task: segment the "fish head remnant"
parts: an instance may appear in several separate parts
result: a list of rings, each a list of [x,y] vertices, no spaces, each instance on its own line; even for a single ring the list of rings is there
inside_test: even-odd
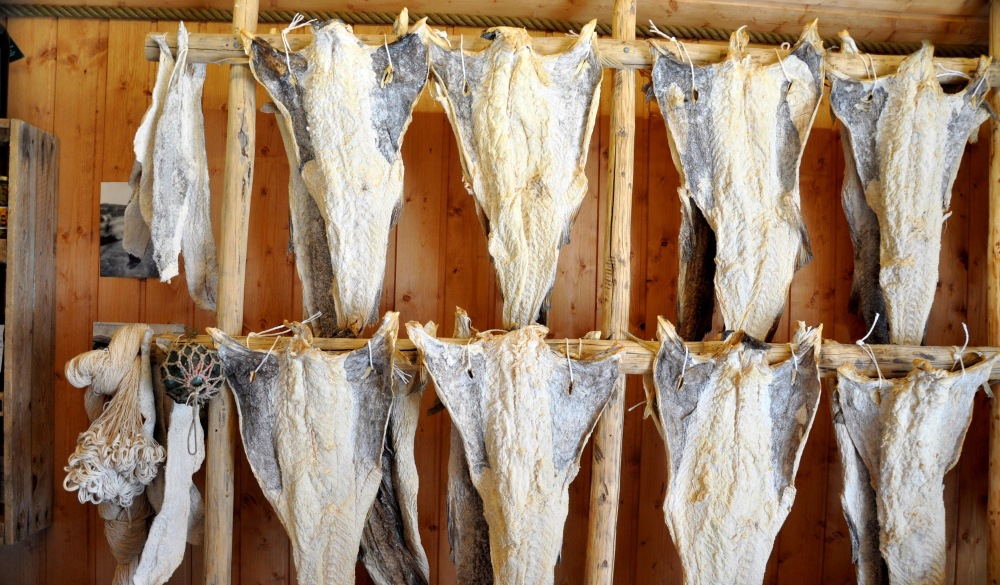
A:
[[[671,323],[661,317],[658,328],[660,343],[646,390],[654,419],[667,447],[668,482],[664,508],[667,524],[681,557],[686,583],[761,583],[775,537],[790,510],[795,495],[794,476],[818,406],[820,386],[817,362],[822,330],[800,327],[791,346],[792,357],[770,366],[767,359],[768,346],[741,332],[734,333],[714,355],[691,354]]]
[[[562,542],[562,530],[568,510],[568,486],[578,470],[583,447],[613,391],[620,371],[620,353],[614,353],[599,360],[572,360],[548,348],[543,339],[548,330],[540,326],[527,326],[502,335],[481,334],[467,345],[442,342],[424,333],[413,321],[407,328],[461,437],[472,483],[481,497],[489,534],[494,577],[498,583],[552,583],[554,568]]]
[[[210,331],[217,342],[227,378],[236,395],[241,429],[252,468],[291,539],[297,570],[303,582],[352,583],[367,516],[376,498],[382,478],[382,455],[393,397],[393,359],[399,314],[390,312],[364,348],[342,353],[325,352],[309,347],[306,339],[293,339],[287,347],[270,352],[250,351],[217,330]]]
[[[680,42],[650,42],[654,63],[649,95],[656,98],[666,122],[673,157],[681,176],[682,226],[679,308],[682,335],[692,339],[700,338],[709,328],[713,305],[702,297],[713,286],[727,328],[744,330],[756,338],[769,339],[784,307],[786,294],[794,272],[811,259],[810,246],[799,203],[799,168],[803,149],[819,105],[823,83],[823,49],[814,22],[806,26],[797,44],[775,64],[763,65],[750,61],[746,48],[748,37],[743,29],[732,34],[729,55],[723,62],[696,67]]]
[[[568,242],[572,224],[587,192],[586,161],[598,107],[602,71],[597,57],[595,21],[585,26],[569,48],[553,55],[540,55],[533,50],[530,36],[522,29],[496,27],[483,36],[492,43],[480,51],[467,51],[462,41],[457,49],[441,39],[431,36],[430,56],[433,87],[437,98],[445,108],[457,140],[464,176],[471,188],[504,299],[503,318],[505,329],[526,326],[546,319],[548,299],[554,282],[559,249]]]
[[[938,82],[931,44],[925,43],[919,51],[905,58],[895,73],[860,82],[834,73],[830,98],[833,112],[844,125],[845,177],[842,198],[858,260],[852,294],[856,309],[870,327],[877,312],[887,318],[872,336],[876,343],[921,344],[924,337],[937,282],[943,223],[947,218],[952,189],[966,141],[976,137],[979,127],[991,112],[984,98],[990,87],[985,81],[990,58],[981,58],[977,71],[962,91],[947,94]],[[849,36],[844,35],[846,52],[853,51]]]
[[[303,190],[311,196],[317,211],[323,221],[329,256],[329,291],[311,290],[310,296],[329,295],[333,301],[337,332],[355,336],[376,320],[389,232],[398,220],[403,206],[403,163],[401,155],[402,139],[428,75],[427,27],[422,19],[392,43],[369,47],[358,39],[348,25],[336,20],[313,26],[313,42],[300,52],[285,52],[256,37],[245,42],[252,70],[273,100],[285,126],[283,134],[296,163]],[[328,279],[323,278],[309,286],[314,289]],[[307,206],[301,196],[292,205]],[[296,252],[309,255],[309,249]]]

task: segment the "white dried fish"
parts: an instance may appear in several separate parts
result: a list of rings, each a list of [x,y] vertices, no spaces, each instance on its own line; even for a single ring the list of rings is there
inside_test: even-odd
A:
[[[501,335],[481,334],[474,342],[454,345],[432,338],[414,321],[406,326],[462,439],[472,483],[481,498],[488,527],[494,580],[505,585],[538,585],[555,582],[553,572],[562,543],[562,531],[568,511],[568,486],[578,471],[582,450],[614,389],[620,369],[620,353],[615,353],[598,360],[572,360],[548,348],[543,339],[548,330],[540,326],[529,326]]]
[[[646,393],[654,419],[667,447],[668,479],[664,509],[667,524],[681,558],[685,584],[761,584],[774,539],[791,508],[796,493],[794,478],[818,406],[820,387],[818,364],[822,329],[807,329],[802,322],[792,344],[793,358],[772,366],[767,363],[767,346],[739,331],[714,356],[691,355],[672,325],[661,317],[658,330],[660,341],[651,376],[646,376]]]
[[[530,38],[524,29],[501,27],[488,29],[483,37],[493,42],[479,53],[451,49],[445,41],[432,36],[431,55],[434,92],[448,114],[458,143],[465,181],[475,199],[477,211],[488,240],[488,250],[496,268],[504,300],[503,323],[508,329],[546,321],[551,290],[555,279],[559,249],[568,242],[572,224],[587,192],[586,161],[598,107],[602,70],[598,61],[594,21],[583,27],[572,46],[560,54],[541,56],[532,51]]]
[[[333,296],[338,334],[355,336],[377,318],[389,233],[401,215],[403,202],[403,163],[401,155],[402,139],[428,75],[427,49],[424,39],[428,33],[423,19],[396,41],[378,47],[365,45],[355,37],[350,26],[335,20],[313,27],[313,42],[300,52],[286,53],[255,37],[246,46],[254,76],[266,88],[284,120],[286,141],[293,153],[303,185],[313,199],[324,221],[331,269],[331,290],[321,291],[325,277],[312,284],[310,273],[299,271],[314,300],[322,293]],[[308,204],[298,196],[292,200],[293,206]],[[405,24],[407,17],[405,9],[399,19]]]
[[[869,342],[921,345],[936,290],[942,230],[965,143],[976,139],[979,127],[990,112],[984,98],[990,87],[984,80],[991,58],[981,57],[977,71],[967,87],[958,93],[946,94],[937,80],[932,45],[925,42],[922,49],[902,60],[896,74],[878,77],[876,81],[858,81],[834,74],[830,99],[835,116],[844,124],[845,176],[842,200],[851,229],[857,263],[851,301],[870,327],[877,312],[884,316]],[[851,37],[841,32],[847,52],[853,51]]]
[[[1000,356],[993,356],[974,365],[954,372],[934,368],[926,361],[914,360],[915,368],[905,378],[888,380],[868,378],[849,364],[839,367],[837,397],[841,410],[844,433],[838,432],[838,441],[849,440],[850,446],[841,444],[841,450],[855,449],[872,483],[862,486],[848,484],[860,480],[862,476],[845,476],[845,500],[851,502],[852,495],[874,491],[879,529],[879,549],[888,569],[889,582],[896,584],[946,584],[946,556],[945,511],[943,495],[945,474],[957,463],[966,432],[970,424],[976,391],[989,380],[991,369]]]
[[[680,328],[684,339],[699,339],[711,328],[713,284],[726,329],[742,330],[759,339],[770,339],[781,315],[794,272],[811,259],[809,239],[801,216],[798,168],[823,89],[823,49],[814,22],[806,26],[797,44],[780,62],[765,66],[753,62],[747,52],[748,36],[742,28],[731,35],[728,58],[718,64],[696,67],[656,43],[650,44],[654,62],[649,97],[656,97],[666,122],[673,157],[681,177],[682,222],[680,247],[679,304]]]
[[[382,454],[393,396],[392,364],[399,314],[389,313],[365,348],[343,353],[322,352],[308,346],[311,336],[306,327],[295,324],[296,336],[289,349],[270,354],[249,350],[218,330],[208,329],[217,344],[227,378],[237,399],[241,433],[251,468],[291,539],[299,581],[306,583],[352,584],[366,520],[382,481]]]

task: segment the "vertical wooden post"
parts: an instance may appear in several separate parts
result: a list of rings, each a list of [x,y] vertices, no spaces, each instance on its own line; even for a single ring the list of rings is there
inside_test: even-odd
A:
[[[605,197],[607,207],[605,217],[608,248],[604,270],[604,309],[602,331],[612,339],[623,339],[628,329],[631,273],[630,252],[635,123],[635,70],[614,70],[613,77],[608,182],[610,192]],[[585,581],[586,585],[611,585],[613,580],[620,485],[625,379],[623,374],[618,381],[614,396],[602,416],[593,435],[593,461]],[[613,38],[619,40],[635,40],[636,0],[615,0],[612,28]]]
[[[994,120],[991,124],[990,145],[989,193],[989,223],[987,295],[987,319],[988,343],[992,346],[1000,345],[1000,124]],[[989,584],[1000,585],[1000,400],[994,399],[991,404],[989,452],[988,534],[987,567]],[[990,54],[1000,56],[1000,0],[990,0]],[[1000,111],[1000,96],[995,90],[991,98],[993,109]]]
[[[241,335],[242,329],[246,259],[255,144],[256,88],[254,79],[248,65],[231,65],[230,71],[227,130],[219,260],[219,277],[216,318],[218,327],[229,334]],[[236,415],[232,392],[225,391],[209,405],[208,445],[206,467],[205,584],[210,585],[226,585],[231,582],[234,492],[234,452]],[[236,33],[241,29],[255,33],[258,17],[258,0],[235,0],[233,26]]]

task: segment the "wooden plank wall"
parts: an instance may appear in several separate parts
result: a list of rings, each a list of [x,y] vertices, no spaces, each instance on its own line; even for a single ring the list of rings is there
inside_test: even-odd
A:
[[[11,18],[7,27],[28,58],[11,65],[10,115],[57,133],[62,141],[58,231],[55,455],[57,487],[77,436],[87,425],[80,391],[68,386],[61,372],[66,361],[89,347],[93,320],[211,324],[213,315],[194,310],[181,277],[170,284],[98,277],[99,186],[101,181],[126,181],[132,164],[131,139],[149,100],[155,65],[142,60],[142,38],[148,31],[175,31],[176,23]],[[465,307],[480,330],[499,326],[500,300],[471,197],[465,192],[452,132],[440,107],[425,94],[403,145],[407,167],[405,212],[390,242],[382,306],[401,311],[403,320],[435,321],[450,333],[454,305]],[[824,104],[801,165],[802,203],[816,258],[796,276],[778,340],[786,340],[795,320],[824,324],[826,337],[849,343],[863,334],[857,320],[847,314],[853,254],[838,195],[844,166],[839,140]],[[644,338],[654,335],[657,314],[675,319],[679,211],[676,193],[678,177],[671,161],[662,116],[639,92],[634,198],[632,332]],[[767,584],[832,583],[854,583],[848,537],[839,502],[840,468],[826,395],[799,471],[797,500],[772,555]],[[246,330],[262,330],[301,313],[300,287],[288,249],[287,162],[272,116],[259,113],[256,173],[251,218],[245,321]],[[946,228],[937,303],[930,322],[929,344],[962,345],[962,321],[968,322],[972,344],[985,344],[985,253],[988,150],[985,141],[967,148]],[[679,584],[680,568],[661,515],[666,466],[662,441],[640,407],[626,412],[616,583]],[[113,567],[96,510],[60,488],[55,490],[54,527],[28,543],[0,549],[0,572],[5,583],[108,583]],[[600,232],[607,159],[609,86],[606,81],[588,166],[590,189],[567,247],[560,257],[551,327],[554,336],[580,337],[598,323],[597,287],[603,236]],[[960,464],[947,478],[946,500],[949,522],[949,577],[957,583],[985,583],[987,435],[987,408],[981,396]],[[287,538],[240,454],[237,464],[233,583],[290,583],[295,579]],[[454,572],[448,556],[445,495],[449,422],[446,414],[422,417],[417,437],[420,530],[431,564],[433,584],[454,584]],[[591,457],[588,450],[572,490],[558,583],[570,585],[582,582]],[[203,100],[214,195],[221,189],[226,71],[210,67]],[[201,551],[194,546],[171,584],[200,583]],[[629,380],[626,407],[643,401],[640,379]],[[221,33],[227,25],[194,23],[188,30]],[[452,34],[479,35],[476,29],[455,29]],[[378,33],[383,29],[359,26],[359,32]]]

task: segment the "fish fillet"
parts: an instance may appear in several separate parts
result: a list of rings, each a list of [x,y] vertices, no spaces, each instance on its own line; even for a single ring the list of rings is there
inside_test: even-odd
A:
[[[841,408],[845,433],[837,433],[838,441],[848,440],[860,457],[872,483],[860,487],[847,482],[859,482],[863,476],[845,476],[845,499],[849,498],[849,490],[862,494],[874,491],[879,529],[879,548],[888,568],[889,582],[896,584],[942,584],[946,582],[946,553],[945,510],[943,496],[945,474],[957,463],[966,432],[971,421],[975,392],[989,380],[991,369],[1000,356],[994,356],[973,366],[953,372],[933,368],[924,360],[914,360],[915,367],[906,378],[887,380],[869,379],[849,364],[839,367],[837,397]]]
[[[379,491],[367,520],[361,543],[361,559],[373,581],[379,585],[426,585],[429,581],[429,563],[420,538],[417,511],[418,477],[414,451],[415,437],[422,400],[427,378],[420,372],[410,377],[397,368],[395,372],[393,401],[386,436],[386,447],[382,453],[381,463],[383,472]],[[436,325],[430,323],[425,327],[429,335],[436,335]],[[396,359],[406,363],[406,358],[397,355]]]
[[[695,68],[655,42],[651,46],[654,62],[648,98],[655,97],[666,122],[672,155],[681,177],[679,192],[682,212],[679,287],[680,330],[686,339],[699,339],[711,327],[713,274],[715,295],[727,330],[743,330],[755,338],[770,340],[783,309],[794,272],[811,259],[809,239],[800,213],[799,168],[804,147],[823,92],[823,49],[814,22],[806,26],[797,44],[780,62],[765,66],[753,62],[747,52],[748,36],[742,28],[731,36],[728,56],[723,62]]]
[[[587,192],[586,161],[598,107],[602,73],[596,45],[595,21],[583,27],[573,46],[559,54],[540,56],[532,50],[531,39],[524,29],[501,27],[488,29],[483,37],[493,42],[478,53],[452,48],[439,38],[431,37],[430,53],[434,93],[446,110],[457,140],[465,181],[475,200],[477,212],[487,236],[489,252],[498,275],[503,301],[503,324],[508,329],[546,321],[550,294],[555,280],[559,249],[568,242],[572,225]]]
[[[725,347],[712,356],[690,354],[672,325],[661,317],[658,332],[660,343],[651,376],[646,379],[646,393],[654,419],[667,447],[668,479],[664,509],[667,524],[681,558],[685,584],[762,584],[773,542],[791,508],[796,492],[794,477],[817,409],[821,390],[817,363],[822,329],[807,329],[801,324],[792,344],[793,358],[775,365],[767,365],[767,346],[739,331],[730,337]]]
[[[456,566],[456,582],[465,585],[493,585],[493,570],[490,553],[489,528],[483,510],[483,502],[473,483],[460,432],[456,425],[452,424],[448,465],[447,505],[448,509],[448,529],[451,558]],[[457,339],[470,339],[478,335],[466,311],[456,306],[455,323],[453,337]]]
[[[390,312],[365,348],[343,353],[322,352],[309,347],[309,330],[296,324],[297,336],[288,349],[270,354],[249,350],[218,330],[208,329],[217,344],[229,384],[236,396],[242,436],[251,468],[291,539],[299,582],[305,583],[352,584],[366,520],[379,489],[383,473],[381,461],[393,398],[392,365],[399,314]]]
[[[187,63],[187,32],[181,23],[178,33],[178,58],[169,79],[160,116],[156,123],[153,149],[152,216],[150,227],[155,259],[162,281],[168,281],[179,273],[178,256],[183,253],[185,260],[185,276],[189,292],[198,307],[207,310],[215,310],[218,270],[211,223],[209,177],[201,103],[207,65]]]
[[[568,486],[578,471],[582,450],[614,389],[620,368],[619,352],[593,361],[572,360],[548,348],[543,339],[548,330],[541,326],[529,326],[501,335],[482,334],[467,344],[452,344],[432,338],[415,321],[406,324],[410,339],[415,343],[456,428],[460,433],[473,485],[482,499],[483,509],[488,525],[494,582],[506,585],[537,585],[554,582],[554,569],[562,544],[562,531],[568,511]]]
[[[904,59],[895,74],[878,77],[877,82],[858,81],[833,74],[830,101],[835,115],[844,124],[845,178],[842,197],[855,249],[856,266],[851,300],[857,311],[870,327],[877,312],[885,318],[883,327],[877,328],[868,342],[918,345],[922,343],[937,284],[942,231],[965,143],[976,138],[980,124],[988,117],[988,107],[983,100],[990,85],[983,80],[991,59],[984,57],[968,87],[958,93],[946,94],[937,80],[932,45],[925,43],[922,49]],[[844,34],[846,47],[853,45]]]
[[[313,42],[301,51],[287,54],[257,37],[246,44],[254,77],[266,88],[284,120],[302,183],[323,216],[332,272],[331,296],[334,302],[338,334],[356,336],[377,318],[390,230],[396,225],[402,210],[404,168],[401,153],[402,138],[412,117],[412,111],[428,77],[427,49],[424,38],[429,34],[423,19],[397,40],[382,46],[367,46],[355,37],[350,26],[336,20],[313,26]],[[323,294],[317,288],[325,283],[313,283],[311,295]]]

